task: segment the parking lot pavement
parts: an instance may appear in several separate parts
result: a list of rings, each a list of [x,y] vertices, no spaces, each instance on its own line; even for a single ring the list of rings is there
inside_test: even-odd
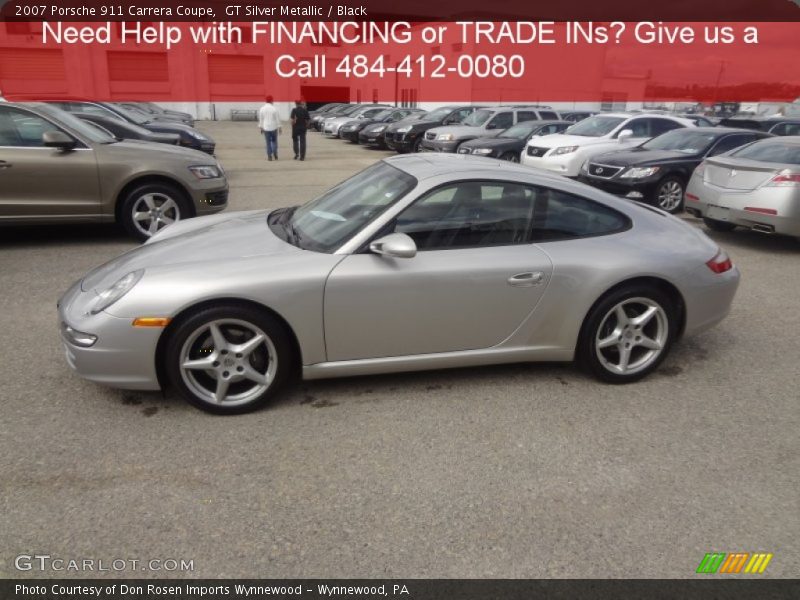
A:
[[[55,310],[57,296],[91,267],[135,245],[111,226],[3,229],[0,238],[0,297],[3,347],[0,365],[0,507],[0,576],[33,576],[13,570],[13,556],[37,553],[68,558],[193,559],[195,577],[691,577],[706,551],[767,551],[775,554],[764,576],[795,577],[800,573],[798,484],[800,448],[798,429],[800,242],[742,232],[713,235],[738,263],[744,277],[731,315],[718,328],[679,343],[661,370],[643,382],[620,387],[600,384],[569,365],[521,365],[311,382],[284,394],[266,410],[238,417],[215,418],[185,405],[173,394],[113,391],[83,381],[69,372],[62,355]],[[232,211],[299,203],[386,154],[309,134],[308,161],[294,162],[286,129],[277,162],[267,162],[252,123],[200,123],[218,142],[219,156],[230,177]],[[165,576],[164,572],[121,572],[118,576]]]

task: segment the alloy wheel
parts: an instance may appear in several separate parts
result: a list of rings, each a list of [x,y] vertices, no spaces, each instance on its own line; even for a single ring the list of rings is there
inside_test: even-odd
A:
[[[683,189],[681,185],[678,181],[672,179],[665,182],[658,188],[657,197],[657,201],[659,208],[668,212],[674,212],[680,205],[683,198]]]
[[[595,338],[595,352],[602,366],[610,372],[619,375],[633,375],[647,368],[660,357],[666,345],[669,333],[669,324],[666,312],[658,303],[651,299],[642,297],[624,299],[605,314]]]
[[[262,329],[246,321],[237,319],[218,319],[204,324],[196,329],[184,342],[179,355],[180,374],[185,384],[194,395],[208,403],[230,407],[245,404],[262,395],[273,383],[278,366],[277,352],[272,340]]]
[[[132,209],[132,221],[137,230],[146,237],[150,237],[168,225],[180,220],[181,216],[178,204],[174,199],[163,193],[152,192],[144,194],[133,203]]]

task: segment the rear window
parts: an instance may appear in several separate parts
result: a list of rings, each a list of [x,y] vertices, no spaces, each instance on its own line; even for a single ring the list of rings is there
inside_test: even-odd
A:
[[[747,146],[737,151],[735,151],[730,155],[738,158],[746,159],[763,162],[800,165],[800,144],[771,140],[764,140]]]

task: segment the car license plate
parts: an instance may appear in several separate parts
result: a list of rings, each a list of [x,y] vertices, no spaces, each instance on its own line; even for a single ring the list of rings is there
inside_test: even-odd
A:
[[[711,219],[722,221],[728,221],[730,212],[729,208],[712,205],[709,205],[708,207],[706,216]]]

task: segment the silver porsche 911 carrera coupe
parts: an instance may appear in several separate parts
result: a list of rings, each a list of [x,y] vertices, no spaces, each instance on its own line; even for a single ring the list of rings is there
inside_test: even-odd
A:
[[[578,361],[604,382],[623,383],[638,380],[658,367],[679,335],[696,333],[719,322],[729,311],[740,276],[725,253],[702,232],[661,211],[622,200],[566,178],[503,161],[456,155],[407,155],[381,160],[303,206],[266,211],[227,213],[179,222],[153,236],[147,243],[90,272],[63,295],[58,305],[68,364],[86,379],[114,387],[153,390],[172,384],[191,404],[213,413],[242,413],[264,405],[294,373],[308,379],[531,361]]]

